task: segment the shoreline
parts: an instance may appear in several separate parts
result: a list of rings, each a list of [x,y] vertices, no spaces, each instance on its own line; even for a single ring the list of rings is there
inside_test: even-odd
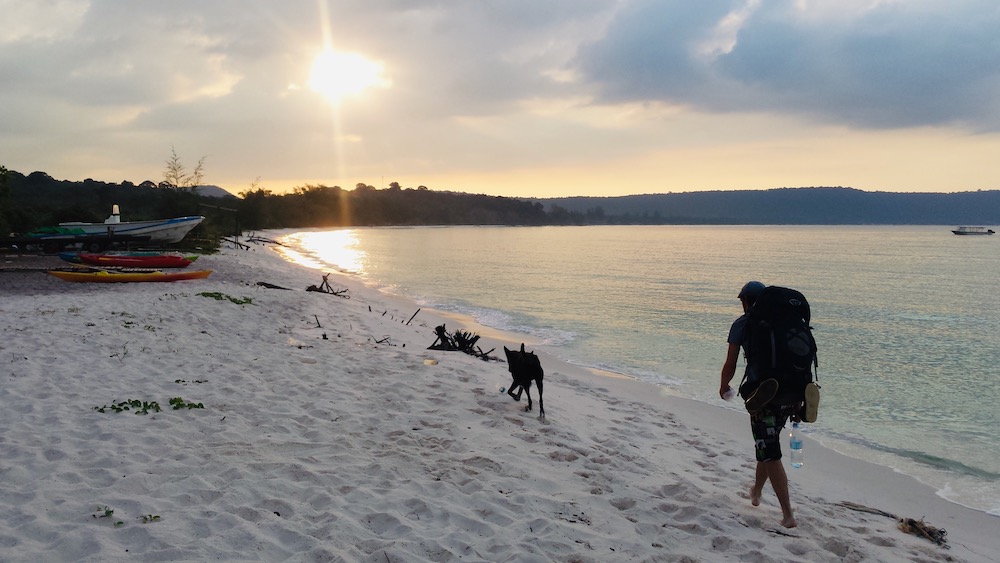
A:
[[[954,510],[941,510],[951,518],[959,518],[964,510],[984,517],[982,531],[989,533],[989,524],[1000,525],[1000,516],[944,497],[936,488],[894,467],[865,459],[847,452],[852,450],[865,454],[865,446],[855,444],[830,436],[813,437],[808,424],[804,435],[808,451],[807,456],[818,455],[819,459],[811,460],[807,457],[806,468],[813,468],[830,463],[849,466],[837,470],[837,490],[850,497],[847,502],[865,503],[865,499],[881,496],[888,490],[896,490],[896,480],[910,481],[899,485],[907,490],[911,487],[922,490],[920,494],[901,504],[914,513],[922,513],[928,503],[943,503]],[[578,365],[538,348],[537,352],[544,361],[543,365],[555,364],[574,377],[588,376],[591,385],[600,385],[605,378],[623,382],[630,388],[630,398],[646,401],[650,396],[668,397],[681,403],[687,420],[701,417],[701,411],[706,408],[719,412],[725,423],[706,425],[711,432],[724,434],[745,444],[752,459],[753,449],[745,411],[674,393],[668,388],[651,383],[632,375],[589,366]],[[482,342],[492,343],[484,348],[499,346],[517,347],[523,341],[530,350],[541,343],[538,337],[490,327],[465,314],[425,307],[424,310],[449,322],[450,330],[458,328],[479,334]],[[403,303],[413,303],[411,299],[367,285],[353,273],[329,270],[339,277],[350,280],[373,292]],[[811,489],[822,490],[822,476],[805,474],[810,470],[800,470],[786,466],[794,497],[794,476],[806,477],[802,482]],[[878,475],[878,483],[870,486],[856,481],[855,472]],[[782,452],[787,452],[787,440],[783,440]],[[770,492],[769,484],[765,489],[765,497]],[[298,267],[310,268],[299,264],[293,264]],[[812,454],[818,450],[823,453]]]
[[[945,500],[971,510],[978,511],[1000,518],[1000,507],[980,502],[977,506],[974,491],[981,490],[973,475],[955,475],[950,471],[892,451],[881,449],[874,444],[866,443],[863,439],[834,434],[823,428],[822,422],[817,425],[805,425],[805,434],[823,446],[851,458],[881,466],[910,477],[934,490],[936,495]],[[713,394],[697,397],[673,391],[668,385],[662,386],[648,380],[642,376],[579,363],[559,357],[559,344],[545,345],[544,337],[537,334],[523,334],[483,324],[470,314],[456,311],[435,309],[435,313],[449,321],[447,326],[469,329],[485,338],[491,338],[515,346],[522,342],[552,349],[546,355],[579,369],[609,377],[629,379],[647,384],[676,396],[715,408],[743,414],[743,410],[734,403],[724,404]],[[353,280],[378,293],[408,302],[413,301],[411,297],[394,293],[388,289],[368,284],[354,273],[332,269],[336,276]],[[957,481],[964,485],[959,495],[950,485]],[[299,231],[281,231],[282,235]],[[320,268],[320,264],[315,263],[313,267]]]
[[[303,290],[324,273],[285,261],[269,246],[200,257],[198,266],[216,270],[207,280],[166,284],[70,284],[43,274],[0,274],[0,311],[7,320],[0,344],[6,383],[0,392],[0,474],[8,485],[0,495],[0,541],[20,560],[342,560],[346,561],[757,560],[989,561],[998,548],[997,518],[942,499],[929,487],[889,469],[835,453],[806,438],[806,469],[788,471],[799,528],[780,529],[778,505],[768,487],[760,507],[751,507],[746,492],[752,479],[753,449],[744,415],[665,392],[650,383],[596,373],[539,351],[545,371],[545,423],[493,386],[510,381],[505,364],[483,361],[461,353],[428,350],[437,323],[482,334],[482,348],[519,345],[518,334],[483,333],[455,317],[425,308],[407,325],[418,305],[370,288],[351,275],[330,276],[335,289],[348,288],[350,299]],[[119,398],[155,398],[164,406],[174,396],[204,403],[204,410],[164,411],[149,417],[94,412],[94,407]],[[893,519],[844,508],[850,501],[947,529],[950,551],[897,529]],[[93,512],[103,503],[125,522],[119,529]],[[249,305],[203,297],[202,292],[253,300]],[[163,517],[150,525],[136,521],[144,514]],[[288,291],[261,288],[260,281],[287,287]]]

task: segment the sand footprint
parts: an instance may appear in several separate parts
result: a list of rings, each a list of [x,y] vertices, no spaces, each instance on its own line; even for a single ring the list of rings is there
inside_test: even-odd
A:
[[[575,453],[564,451],[555,451],[548,454],[549,459],[555,461],[568,462],[572,462],[580,458]]]
[[[729,550],[732,544],[732,540],[726,536],[717,536],[712,539],[712,550],[720,552],[724,552]]]
[[[621,511],[624,511],[632,508],[636,506],[637,502],[635,499],[629,498],[620,498],[611,500],[610,503],[613,507]]]

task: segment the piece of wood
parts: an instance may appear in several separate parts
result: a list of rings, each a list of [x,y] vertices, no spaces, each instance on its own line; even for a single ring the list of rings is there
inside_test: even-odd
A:
[[[418,308],[417,310],[409,319],[405,324],[408,326],[410,323],[416,316],[419,313],[421,309]]]

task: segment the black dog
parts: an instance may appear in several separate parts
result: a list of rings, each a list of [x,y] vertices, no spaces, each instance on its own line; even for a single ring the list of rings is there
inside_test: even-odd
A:
[[[543,379],[544,373],[537,355],[532,352],[526,352],[523,342],[520,351],[504,348],[509,367],[513,380],[507,392],[510,396],[519,402],[522,391],[527,395],[528,403],[525,411],[532,411],[532,400],[530,396],[530,387],[533,381],[537,384],[539,399],[539,419],[545,419],[542,395],[543,391]]]

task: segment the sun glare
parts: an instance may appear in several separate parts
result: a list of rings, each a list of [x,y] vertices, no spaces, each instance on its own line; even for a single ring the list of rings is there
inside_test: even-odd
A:
[[[359,54],[326,49],[314,59],[308,86],[332,102],[337,102],[346,96],[357,95],[372,87],[389,87],[389,82],[383,75],[383,66]]]
[[[316,269],[326,269],[333,268],[339,271],[359,275],[365,275],[366,256],[364,251],[358,249],[358,238],[355,231],[348,229],[299,233],[285,237],[290,244],[277,246],[276,250],[287,260],[306,267]],[[305,253],[300,253],[292,250],[291,246],[297,246],[303,249]]]

